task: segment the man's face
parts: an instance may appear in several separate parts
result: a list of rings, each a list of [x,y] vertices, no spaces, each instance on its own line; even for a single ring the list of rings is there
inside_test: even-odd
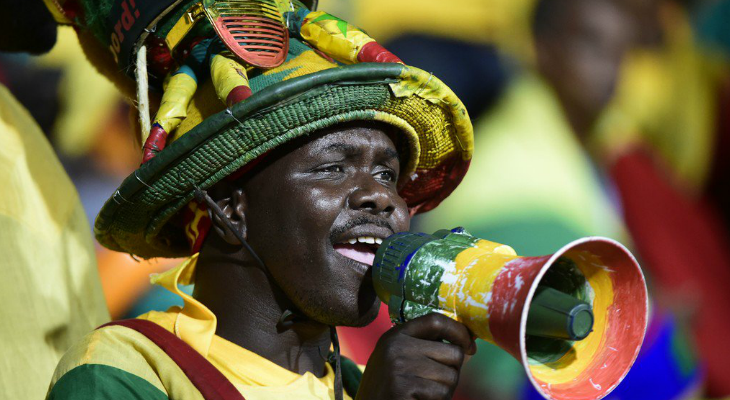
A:
[[[363,326],[372,321],[378,313],[380,303],[373,288],[370,269],[377,244],[360,243],[381,240],[397,232],[408,231],[410,219],[406,204],[397,192],[396,185],[401,169],[396,147],[386,132],[387,128],[378,124],[357,123],[326,130],[262,168],[243,185],[246,202],[245,216],[248,241],[263,260],[280,287],[297,308],[311,319],[330,325]]]
[[[631,44],[632,28],[630,21],[615,4],[608,1],[578,1],[570,2],[571,8],[563,13],[553,32],[545,37],[538,39],[538,52],[541,71],[548,77],[563,101],[570,108],[581,112],[586,118],[594,119],[605,106],[613,95],[623,57]]]

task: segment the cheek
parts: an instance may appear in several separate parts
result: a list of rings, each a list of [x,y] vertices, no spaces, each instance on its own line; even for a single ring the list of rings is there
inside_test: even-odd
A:
[[[392,227],[396,233],[401,232],[410,231],[410,221],[412,216],[405,202],[401,200],[402,205],[400,203],[394,212],[391,217],[391,221]]]
[[[266,250],[268,258],[278,264],[285,264],[299,262],[305,262],[320,254],[324,248],[323,244],[327,244],[331,227],[340,209],[337,198],[334,198],[324,190],[310,187],[305,190],[292,190],[297,186],[291,183],[286,183],[287,188],[271,195],[269,199],[263,198],[262,211],[259,218],[255,218],[256,224],[259,228],[256,233],[252,230],[251,235],[261,232],[263,241],[257,240]]]
[[[344,199],[335,193],[330,189],[313,187],[315,188],[309,188],[303,195],[306,199],[306,213],[314,218],[319,220],[330,228],[334,220],[334,216],[338,215],[342,211]]]

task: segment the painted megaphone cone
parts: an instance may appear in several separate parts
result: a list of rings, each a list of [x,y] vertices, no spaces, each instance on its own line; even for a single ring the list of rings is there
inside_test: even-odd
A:
[[[643,275],[634,257],[620,243],[604,238],[585,238],[569,244],[551,256],[518,258],[507,263],[494,282],[491,300],[489,326],[495,342],[522,362],[530,380],[542,395],[549,399],[562,400],[578,399],[590,400],[603,398],[614,389],[628,372],[638,355],[645,334],[648,316],[648,298]],[[528,334],[528,317],[534,295],[540,286],[547,286],[574,273],[576,268],[579,273],[568,277],[574,281],[573,294],[591,304],[593,315],[593,332],[581,341],[563,341],[535,337]]]
[[[373,270],[373,281],[379,296],[387,304],[394,322],[404,322],[430,312],[440,312],[464,324],[478,337],[499,346],[521,361],[531,381],[545,398],[556,400],[591,400],[603,398],[620,383],[637,357],[646,331],[648,308],[648,297],[644,277],[635,259],[623,246],[613,240],[602,238],[585,238],[569,244],[553,255],[538,257],[520,257],[508,246],[473,237],[461,228],[438,231],[433,235],[406,233],[397,234],[385,240],[377,252]]]

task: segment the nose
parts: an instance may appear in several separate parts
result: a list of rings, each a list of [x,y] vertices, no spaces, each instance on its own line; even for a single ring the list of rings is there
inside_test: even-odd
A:
[[[395,191],[388,188],[378,181],[371,175],[367,173],[359,173],[355,186],[348,198],[348,206],[353,209],[367,212],[374,215],[381,215],[388,217],[395,211],[395,203],[393,198]]]

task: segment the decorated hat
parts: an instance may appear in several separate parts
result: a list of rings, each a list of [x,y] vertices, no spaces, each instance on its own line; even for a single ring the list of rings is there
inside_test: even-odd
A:
[[[103,246],[145,258],[186,256],[194,252],[207,216],[194,199],[196,188],[206,189],[233,175],[240,176],[250,166],[276,147],[319,130],[350,121],[379,121],[396,127],[403,135],[410,154],[397,186],[412,213],[432,210],[457,187],[467,170],[473,151],[473,129],[466,109],[453,92],[434,75],[401,62],[361,30],[316,8],[316,2],[277,0],[186,1],[80,0],[78,4],[69,0],[61,5],[65,16],[74,22],[91,61],[98,65],[107,63],[104,73],[109,75],[111,59],[116,64],[116,83],[136,87],[142,123],[140,142],[145,144],[145,162],[131,174],[105,204],[95,222],[95,235]],[[153,124],[144,107],[161,96],[161,105]],[[173,96],[187,96],[185,101],[170,107]],[[166,109],[176,109],[164,115],[174,117],[164,121],[160,116]],[[218,71],[219,62],[234,67]],[[89,45],[88,36],[94,36],[95,45]]]

